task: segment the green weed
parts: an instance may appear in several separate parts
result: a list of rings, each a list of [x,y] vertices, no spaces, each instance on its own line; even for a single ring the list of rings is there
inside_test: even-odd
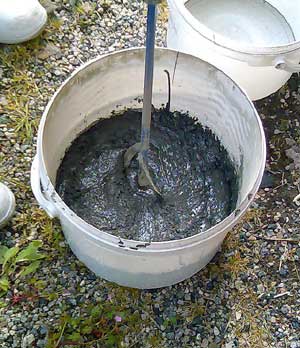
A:
[[[18,246],[16,246],[9,248],[3,245],[0,246],[0,263],[1,267],[0,288],[0,297],[6,294],[10,287],[12,278],[17,279],[15,278],[24,277],[35,272],[39,267],[42,259],[47,256],[39,251],[39,250],[42,245],[42,241],[36,240],[29,243],[29,245],[22,249]]]
[[[102,303],[92,304],[80,307],[80,316],[71,316],[67,313],[64,313],[61,318],[59,324],[54,330],[50,331],[47,344],[47,348],[52,348],[73,346],[80,347],[95,347],[95,344],[100,347],[119,347],[121,342],[127,331],[127,326],[141,320],[136,312],[132,313],[125,305],[120,303],[116,304],[110,301],[107,301]]]

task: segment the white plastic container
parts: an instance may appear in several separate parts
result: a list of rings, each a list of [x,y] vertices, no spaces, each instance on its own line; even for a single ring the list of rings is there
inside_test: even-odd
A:
[[[47,19],[47,14],[45,9],[40,4],[38,0],[0,0],[0,43],[14,44],[23,42],[32,39],[38,35],[45,26]]]
[[[140,108],[139,98],[143,96],[144,49],[130,49],[97,58],[78,69],[59,89],[49,103],[44,113],[39,127],[37,145],[37,154],[32,166],[31,179],[32,190],[41,207],[45,209],[50,216],[59,218],[66,238],[71,248],[78,258],[97,274],[106,279],[122,285],[139,288],[156,288],[170,285],[182,281],[200,270],[211,260],[220,247],[227,233],[245,212],[258,190],[264,170],[266,150],[263,128],[253,104],[234,82],[219,70],[198,58],[166,49],[157,49],[155,53],[155,64],[153,94],[153,103],[157,108],[167,101],[167,83],[165,69],[169,71],[173,80],[171,110],[189,111],[191,116],[197,117],[202,124],[212,129],[227,149],[237,168],[240,178],[240,183],[237,207],[234,212],[220,223],[206,231],[185,239],[163,242],[154,242],[145,247],[140,247],[140,241],[124,240],[93,227],[76,215],[61,199],[54,188],[58,168],[66,150],[74,139],[98,119],[108,117],[113,110],[122,110],[127,107]]]
[[[168,0],[169,8],[169,20],[167,44],[169,48],[192,54],[214,65],[226,73],[244,89],[253,101],[265,97],[278,90],[290,77],[292,73],[300,71],[300,0],[187,0]]]
[[[15,198],[13,193],[12,192],[7,186],[0,182],[0,229],[6,225],[9,221],[13,215],[15,210]]]

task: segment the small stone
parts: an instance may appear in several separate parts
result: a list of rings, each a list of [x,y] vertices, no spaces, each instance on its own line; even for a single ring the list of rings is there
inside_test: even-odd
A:
[[[22,316],[20,319],[22,323],[26,323],[28,320],[29,319],[25,316]]]
[[[176,331],[175,338],[176,340],[180,339],[183,335],[183,330],[180,329]]]
[[[293,348],[300,348],[300,341],[295,341],[291,342],[291,343],[290,347]]]
[[[281,217],[281,213],[277,212],[279,213],[276,213],[275,217],[274,215],[274,221],[277,222],[279,221]]]
[[[284,315],[285,314],[289,313],[290,309],[290,306],[288,305],[284,305],[281,307],[281,311]]]
[[[274,230],[278,227],[277,226],[276,224],[270,224],[266,227],[268,227],[268,229]]]
[[[234,348],[234,343],[232,342],[227,343],[225,344],[225,348]]]
[[[22,341],[21,348],[31,348],[32,346],[33,341],[34,343],[35,338],[33,334],[29,334],[24,337]]]
[[[87,14],[89,14],[93,9],[91,5],[87,0],[86,2],[82,2],[81,7],[83,11]]]
[[[213,331],[215,336],[218,336],[220,333],[219,329],[217,329],[219,328],[215,326]]]
[[[267,237],[273,237],[274,235],[274,231],[270,229],[269,229],[266,231]]]
[[[174,332],[170,332],[166,334],[166,337],[171,340],[172,340],[176,337],[175,336]]]
[[[178,299],[183,299],[185,294],[184,293],[183,291],[178,291],[177,295],[176,293]],[[300,247],[299,250],[300,252]],[[300,256],[300,253],[299,254]]]
[[[184,297],[186,301],[191,301],[191,294],[189,293],[187,295],[186,293]]]
[[[52,56],[56,56],[57,57],[62,55],[61,50],[56,46],[54,44],[48,43],[45,47],[45,48],[40,51],[37,55],[38,58],[42,60],[45,60]]]
[[[241,290],[243,287],[243,282],[241,280],[237,280],[235,283],[235,287],[237,290]]]
[[[273,187],[274,183],[274,175],[273,175],[267,171],[264,172],[264,173],[260,187],[261,188],[263,189]]]
[[[282,277],[286,277],[288,274],[289,273],[287,269],[283,268],[281,268],[279,272],[280,276]]]
[[[53,75],[60,76],[62,75],[62,72],[60,70],[56,69],[56,71],[55,69],[53,73],[55,74]]]
[[[252,235],[247,239],[250,241],[256,241],[257,238],[253,235]]]
[[[80,64],[79,60],[74,57],[69,60],[72,65],[79,65]]]
[[[300,169],[300,146],[293,146],[293,147],[285,151],[287,157],[288,157],[294,161],[293,166],[291,166],[295,169]]]
[[[236,314],[236,320],[239,321],[241,319],[242,315],[243,314],[239,311],[237,311]]]
[[[257,290],[258,294],[261,294],[265,292],[265,289],[263,285],[262,284],[258,284],[257,286]]]
[[[6,106],[8,104],[7,100],[5,96],[1,96],[0,99],[0,104],[4,106]]]
[[[32,318],[32,321],[37,321],[39,319],[38,314],[34,314]]]
[[[39,329],[40,334],[42,335],[46,335],[48,331],[48,330],[46,326],[41,325]]]
[[[207,348],[209,344],[209,342],[207,338],[205,338],[202,340],[201,347],[202,348]]]
[[[73,298],[69,298],[68,297],[67,302],[73,306],[76,306],[77,304],[76,300]]]
[[[36,344],[38,346],[36,347],[43,348],[44,348],[46,344],[46,341],[44,340],[38,340]]]

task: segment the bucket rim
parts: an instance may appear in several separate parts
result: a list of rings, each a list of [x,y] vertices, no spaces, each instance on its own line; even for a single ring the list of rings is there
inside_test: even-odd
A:
[[[89,66],[109,57],[130,53],[138,53],[146,50],[143,46],[119,50],[114,52],[101,55],[88,61],[78,68],[74,70],[70,76],[63,82],[50,99],[44,111],[39,125],[37,139],[37,154],[38,170],[42,187],[45,195],[51,204],[56,205],[55,209],[59,212],[57,218],[63,216],[92,238],[104,243],[112,248],[116,247],[121,251],[139,253],[145,254],[146,253],[168,252],[187,248],[216,237],[219,234],[224,233],[232,228],[246,211],[253,200],[258,190],[263,176],[266,159],[266,143],[265,136],[261,120],[253,103],[250,99],[247,94],[236,82],[220,69],[205,61],[195,56],[164,47],[155,49],[162,52],[161,53],[169,51],[175,54],[179,54],[190,59],[204,62],[209,66],[213,67],[224,75],[232,82],[244,97],[251,107],[255,117],[262,142],[261,153],[261,163],[253,186],[245,199],[241,201],[234,211],[219,223],[213,226],[207,230],[185,238],[174,240],[155,242],[151,242],[149,246],[136,250],[137,245],[145,244],[144,241],[133,240],[119,237],[99,229],[90,224],[77,215],[62,199],[55,189],[49,177],[47,172],[43,154],[43,136],[47,117],[56,99],[64,88],[83,70]],[[120,239],[122,240],[124,247],[119,247]]]
[[[174,0],[169,0],[167,1],[175,7],[182,18],[188,25],[200,35],[210,41],[217,46],[221,48],[236,52],[236,53],[257,56],[273,56],[282,55],[300,50],[300,40],[296,40],[293,42],[284,45],[272,46],[262,46],[260,47],[248,45],[240,45],[236,44],[231,40],[221,35],[216,33],[196,19],[186,7],[185,4],[188,1]],[[294,36],[293,28],[290,25],[292,31]],[[270,3],[266,0],[263,1],[269,4]],[[272,4],[269,5],[273,7],[277,10]],[[299,61],[300,59],[300,52],[299,54]]]

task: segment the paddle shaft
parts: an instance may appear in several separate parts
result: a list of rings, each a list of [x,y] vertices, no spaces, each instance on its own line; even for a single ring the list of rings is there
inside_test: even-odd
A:
[[[141,139],[141,152],[144,157],[147,158],[147,150],[149,149],[150,141],[151,114],[152,106],[152,97],[153,81],[154,59],[155,40],[156,20],[156,3],[148,3],[147,22],[146,46],[145,59],[144,91],[143,107],[142,116]]]

